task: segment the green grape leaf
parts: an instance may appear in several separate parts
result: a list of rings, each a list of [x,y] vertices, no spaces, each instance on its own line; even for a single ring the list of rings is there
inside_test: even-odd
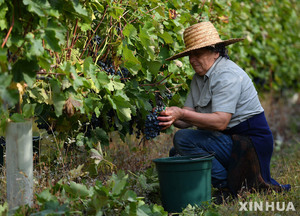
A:
[[[85,198],[89,196],[90,194],[90,189],[89,191],[85,185],[76,183],[72,181],[70,184],[70,192],[77,197]]]
[[[103,12],[104,10],[104,6],[96,0],[92,0],[91,2],[93,6],[94,5],[98,12]]]
[[[55,109],[55,113],[57,117],[61,116],[62,114],[63,108],[65,104],[66,99],[62,92],[61,91],[61,85],[59,81],[54,79],[51,79],[50,82],[52,90],[52,101]]]
[[[52,99],[55,110],[55,113],[57,117],[61,116],[62,114],[63,109],[65,102],[65,97],[63,95],[54,93],[52,95]]]
[[[146,49],[148,53],[147,53],[151,59],[154,59],[154,51],[152,47],[153,47],[153,44],[151,42],[151,38],[152,40],[151,36],[152,36],[149,31],[148,31],[144,29],[140,28],[139,38],[141,42],[141,43],[145,49]]]
[[[30,61],[26,60],[18,60],[13,66],[12,71],[13,75],[13,79],[15,82],[19,82],[24,81],[28,84],[28,86],[32,87],[36,79],[36,74],[39,68],[38,65],[37,61],[33,60]]]
[[[129,175],[125,175],[123,172],[119,172],[121,173],[118,173],[118,175],[113,175],[112,178],[113,183],[112,192],[113,195],[120,195],[121,193],[125,188],[127,184],[128,176]]]
[[[124,195],[124,200],[127,200],[131,202],[136,202],[137,200],[137,196],[135,192],[131,190],[127,190]]]
[[[0,63],[1,61],[0,65],[7,62],[7,49],[0,49]]]
[[[48,58],[44,56],[40,56],[38,59],[38,63],[41,67],[42,68],[46,70],[47,71],[49,71],[51,67],[51,58]]]
[[[123,58],[125,63],[124,64],[127,69],[135,76],[142,67],[141,62],[133,55],[134,51],[130,50],[127,46],[124,46],[123,49]]]
[[[9,106],[13,106],[18,103],[19,99],[19,93],[17,89],[1,89],[0,87],[0,95],[3,101],[9,105]]]
[[[45,189],[45,190],[38,194],[36,194],[38,202],[43,203],[44,203],[51,200],[57,200],[56,196],[52,195],[49,190],[51,189]]]
[[[39,56],[43,55],[44,51],[43,44],[42,45],[42,40],[37,38],[37,40],[32,33],[28,33],[25,38],[30,41],[30,49],[29,47],[27,54],[26,52],[26,56],[30,59],[32,59],[32,55],[33,57],[35,56]]]
[[[113,86],[114,90],[122,90],[123,89],[125,85],[119,81],[112,80],[111,82]]]
[[[123,30],[123,35],[129,38],[132,38],[136,37],[137,33],[137,31],[135,27],[131,24],[127,24]]]
[[[6,14],[8,10],[7,4],[3,3],[5,4],[2,3],[0,6],[0,29],[2,30],[7,29],[8,26],[7,21],[5,18]]]
[[[35,108],[37,104],[25,104],[22,109],[24,111],[22,112],[25,118],[29,118],[34,116],[35,110]]]
[[[125,10],[121,7],[119,7],[114,4],[113,6],[109,8],[109,12],[110,16],[112,16],[114,19],[119,20],[122,15],[124,11]]]
[[[61,50],[60,46],[59,45],[59,40],[57,40],[55,31],[53,30],[45,30],[45,34],[44,38],[47,42],[47,43],[53,51],[58,52],[62,51]]]
[[[110,80],[105,72],[102,71],[97,74],[97,79],[100,85],[101,86],[106,88],[110,91],[114,91],[113,90],[112,84]],[[110,85],[110,87],[107,86]]]
[[[132,113],[130,108],[123,107],[119,107],[117,110],[117,114],[119,118],[122,122],[129,121],[131,120],[131,113]]]
[[[10,119],[14,122],[25,122],[25,119],[23,115],[19,113],[15,113],[11,115]]]
[[[0,90],[3,89],[7,88],[10,84],[12,80],[13,76],[11,74],[5,73],[0,73]]]
[[[148,69],[151,74],[155,76],[158,74],[160,67],[161,69],[162,63],[158,61],[149,61],[151,62],[147,62]]]
[[[35,13],[39,16],[42,17],[46,15],[46,10],[44,10],[50,6],[47,0],[39,0],[39,2],[37,2],[33,0],[23,0],[24,5],[28,5],[28,9],[30,12],[34,12]]]
[[[129,100],[127,96],[125,95],[118,94],[113,96],[112,97],[108,95],[108,99],[110,102],[113,108],[114,109],[116,110],[118,118],[123,122],[125,121],[129,121],[131,118],[131,111],[130,107],[131,105],[128,100]]]
[[[96,128],[93,132],[95,136],[96,134],[97,139],[100,140],[102,145],[109,145],[109,138],[106,132],[101,128]]]
[[[55,32],[55,37],[57,41],[58,39],[58,42],[57,43],[64,46],[65,45],[65,41],[66,33],[67,31],[65,27],[61,25],[62,24],[57,21],[58,20],[50,19],[47,24],[46,32],[47,31],[51,31]]]
[[[166,31],[165,30],[163,34],[157,34],[168,44],[172,44],[173,43],[173,39],[171,35]]]
[[[70,1],[72,2],[74,9],[77,13],[84,16],[88,16],[88,14],[85,8],[83,8],[82,4],[79,3],[79,0],[74,0]]]
[[[44,216],[56,214],[57,215],[63,215],[69,212],[69,207],[68,209],[67,204],[64,204],[60,205],[60,203],[56,200],[51,200],[47,202],[44,205],[45,210],[42,211],[38,213],[39,216]],[[32,214],[32,216],[36,215],[36,214]]]

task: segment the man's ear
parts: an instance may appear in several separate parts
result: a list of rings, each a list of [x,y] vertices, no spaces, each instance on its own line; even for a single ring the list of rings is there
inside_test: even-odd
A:
[[[214,58],[217,59],[220,55],[220,53],[219,52],[215,52],[215,54]]]

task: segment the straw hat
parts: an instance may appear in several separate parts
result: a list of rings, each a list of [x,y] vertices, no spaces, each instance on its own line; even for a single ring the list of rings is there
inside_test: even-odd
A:
[[[203,22],[196,24],[189,27],[184,31],[184,42],[186,47],[184,51],[166,59],[167,60],[173,60],[190,54],[190,51],[218,44],[223,44],[226,46],[240,41],[244,39],[242,38],[237,38],[226,40],[221,40],[218,33],[216,29],[211,22]]]

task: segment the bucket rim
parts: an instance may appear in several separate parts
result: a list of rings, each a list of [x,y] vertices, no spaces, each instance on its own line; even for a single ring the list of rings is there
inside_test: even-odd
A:
[[[204,161],[209,161],[213,159],[214,158],[214,154],[211,154],[207,155],[194,155],[182,156],[166,157],[153,159],[152,161],[156,163],[162,163],[167,164],[167,163],[171,164],[178,163],[190,163]]]

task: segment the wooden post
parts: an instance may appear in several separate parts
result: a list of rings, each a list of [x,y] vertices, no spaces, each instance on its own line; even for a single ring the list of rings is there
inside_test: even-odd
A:
[[[13,122],[9,122],[6,131],[6,162],[7,184],[7,197],[9,208],[10,209],[27,204],[30,205],[32,204],[33,194],[33,158],[32,135],[32,121],[25,122],[21,122],[17,123]]]

